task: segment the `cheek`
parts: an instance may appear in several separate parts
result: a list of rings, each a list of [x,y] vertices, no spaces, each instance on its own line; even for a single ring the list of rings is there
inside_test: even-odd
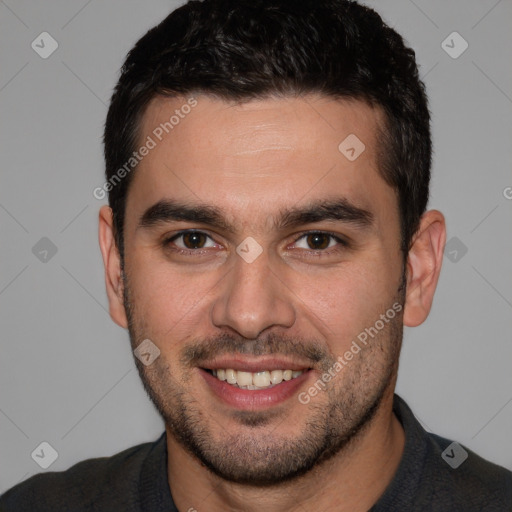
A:
[[[350,343],[353,338],[366,327],[373,324],[380,314],[385,312],[393,300],[393,285],[383,274],[375,272],[372,267],[347,265],[346,269],[341,267],[323,275],[318,274],[314,276],[301,275],[300,280],[296,279],[290,287],[300,299],[296,304],[304,316],[311,319],[317,330],[331,340],[331,344],[340,344],[344,346]]]
[[[130,268],[130,287],[136,306],[136,313],[151,332],[155,339],[180,339],[190,334],[191,329],[197,330],[200,319],[208,319],[209,298],[214,289],[219,277],[209,272],[200,272],[188,273],[159,260],[139,254],[133,257]]]

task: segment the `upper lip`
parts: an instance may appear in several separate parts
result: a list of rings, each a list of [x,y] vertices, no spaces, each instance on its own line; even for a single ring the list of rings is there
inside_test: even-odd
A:
[[[254,373],[263,371],[284,370],[293,370],[297,371],[311,369],[311,365],[306,363],[292,360],[287,358],[262,356],[253,358],[230,356],[225,356],[200,364],[201,368],[210,370],[225,369],[230,369]]]

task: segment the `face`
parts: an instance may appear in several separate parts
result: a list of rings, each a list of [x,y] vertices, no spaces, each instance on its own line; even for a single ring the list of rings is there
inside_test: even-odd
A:
[[[350,439],[371,422],[384,396],[393,388],[401,340],[403,295],[398,204],[395,193],[378,174],[376,128],[382,120],[379,112],[362,103],[342,101],[313,96],[296,99],[267,99],[235,104],[198,95],[192,109],[182,107],[192,102],[186,98],[154,98],[144,115],[140,140],[143,145],[149,136],[156,143],[138,165],[127,198],[125,222],[124,302],[133,348],[147,338],[160,350],[160,356],[147,366],[137,362],[145,386],[165,420],[170,437],[219,476],[232,481],[270,484],[302,474],[342,449]],[[179,121],[162,133],[161,125],[179,110]]]

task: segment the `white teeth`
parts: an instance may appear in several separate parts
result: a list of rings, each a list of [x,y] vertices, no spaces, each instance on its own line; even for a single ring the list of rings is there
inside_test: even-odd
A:
[[[254,386],[258,387],[259,388],[264,388],[269,386],[270,384],[270,372],[268,371],[264,371],[262,372],[258,372],[254,374],[252,378]]]
[[[227,382],[230,384],[235,384],[237,383],[237,379],[236,372],[232,369],[226,369],[225,373]]]
[[[273,385],[278,384],[282,382],[283,380],[283,371],[281,370],[272,370],[274,371],[270,372],[270,380]]]
[[[249,372],[238,371],[236,381],[237,379],[237,383],[240,387],[242,386],[246,386],[253,385],[253,377],[251,373]]]
[[[218,369],[212,371],[213,375],[217,377],[220,381],[225,381],[242,389],[247,389],[252,390],[268,388],[286,381],[296,378],[302,374],[303,370],[281,370],[263,371],[252,373],[253,372],[238,371],[231,369]]]

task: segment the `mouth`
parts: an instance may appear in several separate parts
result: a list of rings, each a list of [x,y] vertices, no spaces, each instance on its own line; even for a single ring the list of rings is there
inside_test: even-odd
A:
[[[298,370],[293,370],[289,369],[283,370],[266,370],[254,372],[235,370],[231,368],[223,369],[220,368],[211,370],[205,369],[205,370],[220,381],[225,382],[234,387],[245,390],[256,390],[269,389],[280,384],[284,381],[289,381],[299,377],[308,369]]]
[[[298,394],[301,388],[314,378],[314,370],[302,362],[288,360],[284,358],[240,358],[231,356],[217,360],[197,369],[209,391],[221,403],[239,410],[264,410],[284,403]]]

